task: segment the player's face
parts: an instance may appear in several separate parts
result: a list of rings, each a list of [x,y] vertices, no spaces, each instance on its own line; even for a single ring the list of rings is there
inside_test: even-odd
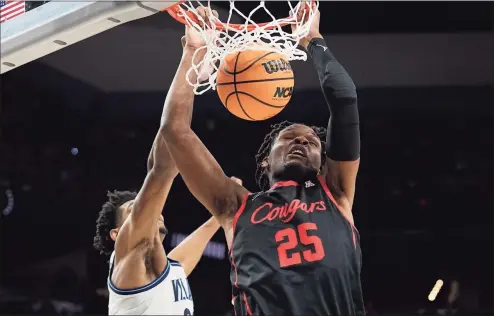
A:
[[[121,205],[120,209],[122,210],[122,215],[121,224],[122,222],[123,224],[130,214],[133,208],[134,202],[134,200],[131,200]],[[164,223],[164,219],[162,215],[160,213],[160,216],[157,222],[157,234],[158,232],[161,240],[162,241],[163,241],[167,233],[168,232]]]
[[[299,124],[294,124],[282,130],[278,135],[272,146],[268,162],[270,171],[275,174],[281,172],[290,166],[299,166],[319,171],[321,164],[321,143],[319,138],[313,130],[313,129],[305,125]]]

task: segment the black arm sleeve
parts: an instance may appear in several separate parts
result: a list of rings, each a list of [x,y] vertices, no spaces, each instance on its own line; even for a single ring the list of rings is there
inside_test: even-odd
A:
[[[320,38],[316,38],[311,40],[308,46],[308,52],[312,59],[314,66],[317,71],[324,95],[330,111],[330,118],[328,123],[326,145],[326,153],[329,158],[336,161],[352,161],[357,160],[360,156],[360,141],[359,118],[357,103],[357,97],[355,85],[349,75],[343,67],[335,58],[329,50],[324,39]]]

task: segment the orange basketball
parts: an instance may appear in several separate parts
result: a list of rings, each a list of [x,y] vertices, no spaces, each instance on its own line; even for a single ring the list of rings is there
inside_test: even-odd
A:
[[[276,115],[281,112],[289,101],[293,92],[294,82],[293,72],[289,63],[283,55],[272,52],[250,50],[227,55],[222,62],[218,71],[217,80],[217,88],[218,94],[224,106],[234,115],[242,119],[253,121],[259,121],[268,119]]]

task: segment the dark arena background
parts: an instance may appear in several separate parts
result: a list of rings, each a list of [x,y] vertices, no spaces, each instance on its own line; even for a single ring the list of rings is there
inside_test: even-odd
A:
[[[493,109],[494,57],[493,4],[485,2],[321,2],[322,31],[330,48],[355,81],[358,90],[362,140],[361,163],[354,209],[355,222],[360,231],[363,251],[363,288],[369,315],[493,315]],[[180,40],[185,28],[164,12],[117,27],[1,75],[0,193],[1,229],[0,314],[107,314],[107,262],[92,247],[96,217],[109,189],[139,189],[146,174],[146,160],[159,124],[163,103],[181,54]],[[271,124],[286,119],[325,127],[329,114],[319,87],[317,76],[310,62],[293,62],[295,85],[292,101],[281,114],[265,122],[245,122],[224,110],[215,91],[196,97],[193,128],[220,163],[227,174],[241,178],[249,190],[258,191],[254,179],[256,152]],[[219,231],[190,279],[197,315],[232,315],[229,269],[224,235]],[[163,213],[169,233],[164,246],[169,250],[208,218],[209,214],[188,191],[181,178],[177,176]],[[285,14],[286,3],[274,3],[276,14]],[[27,2],[27,10],[44,4],[40,2]],[[253,3],[241,3],[245,13]],[[217,4],[226,11],[228,2]],[[435,295],[429,295],[437,283]]]

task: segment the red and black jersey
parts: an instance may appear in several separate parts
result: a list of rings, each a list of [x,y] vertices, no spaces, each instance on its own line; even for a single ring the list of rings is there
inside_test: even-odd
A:
[[[341,211],[326,185],[324,179],[319,176],[315,176],[301,183],[291,181],[279,182],[266,192],[247,195],[233,220],[233,240],[230,252],[231,268],[231,280],[233,287],[235,315],[240,316],[248,315],[279,316],[352,316],[365,314],[360,278],[361,264],[361,252],[358,233],[351,220]]]

